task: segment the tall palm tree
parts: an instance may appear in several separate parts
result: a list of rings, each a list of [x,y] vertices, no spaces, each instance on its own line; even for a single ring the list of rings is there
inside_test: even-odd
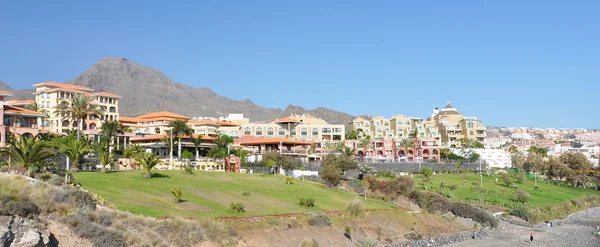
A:
[[[346,146],[341,150],[343,155],[350,156],[354,156],[355,151],[356,150],[350,147]]]
[[[25,109],[41,113],[45,115],[42,119],[42,121],[47,121],[48,117],[49,119],[48,111],[42,108],[42,106],[35,101],[34,101],[24,107]]]
[[[64,116],[63,120],[67,119],[72,121],[76,121],[78,125],[77,139],[80,139],[80,133],[82,129],[83,120],[90,115],[102,115],[103,112],[99,106],[91,103],[95,100],[93,98],[80,93],[77,93],[73,95],[72,99],[64,99],[56,108],[55,112],[56,116]]]
[[[114,156],[110,151],[110,144],[109,140],[101,140],[100,142],[95,144],[93,146],[96,151],[98,155],[98,158],[102,166],[102,170],[105,172],[110,172],[110,167],[111,164],[113,160]],[[108,167],[109,168],[107,171],[106,167]]]
[[[157,165],[161,164],[162,162],[159,157],[151,153],[144,152],[137,155],[135,159],[137,163],[141,165],[145,169],[146,173],[144,177],[147,178],[151,178],[152,174],[151,173],[151,169]]]
[[[41,139],[37,136],[31,137],[20,136],[20,137],[10,144],[10,148],[8,149],[8,153],[12,164],[18,164],[22,166],[27,170],[30,177],[34,171],[33,169],[43,167],[46,163],[46,159],[53,157],[55,155],[49,142]]]
[[[187,121],[183,120],[175,120],[169,124],[169,127],[171,127],[174,135],[177,137],[178,141],[178,158],[181,159],[181,140],[182,136],[186,135],[190,136],[193,134],[193,130],[187,125]]]
[[[58,151],[66,155],[70,159],[71,163],[71,169],[76,170],[79,164],[79,161],[87,154],[94,150],[89,139],[85,137],[77,139],[73,136],[69,135],[69,136],[62,138],[58,139],[56,144]]]
[[[129,145],[123,152],[124,157],[129,160],[129,164],[127,165],[131,164],[131,158],[135,158],[138,155],[144,152],[144,148],[136,144],[131,144],[133,145]]]
[[[166,145],[169,150],[169,154],[170,156],[173,152],[172,148],[171,150],[172,144],[171,146],[171,141],[170,137],[166,137],[162,139],[161,142]],[[179,143],[176,139],[174,140],[173,141],[173,146],[179,145],[177,144]]]
[[[360,140],[359,145],[357,145],[361,148],[367,149],[372,147],[371,140],[370,136],[368,136]]]
[[[192,135],[191,140],[192,141],[195,147],[196,157],[197,160],[199,156],[199,150],[200,146],[203,142],[203,139],[201,139],[205,136],[203,134],[199,134],[195,139]]]
[[[233,138],[228,136],[229,135],[219,135],[218,137],[217,135],[217,140],[215,140],[213,148],[209,150],[208,155],[209,157],[217,159],[218,158],[223,158],[223,159],[229,156],[229,145],[234,142]]]
[[[107,137],[108,137],[109,151],[109,153],[112,153],[112,147],[114,144],[113,138],[118,138],[118,134],[124,134],[123,127],[119,121],[115,120],[106,120],[102,123],[101,130],[101,134]]]

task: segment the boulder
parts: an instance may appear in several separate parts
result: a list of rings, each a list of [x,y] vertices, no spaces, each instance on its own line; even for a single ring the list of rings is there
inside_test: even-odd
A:
[[[57,242],[52,234],[48,231],[41,231],[32,226],[31,222],[20,217],[16,216],[0,216],[0,246],[21,247],[52,247],[57,246]]]

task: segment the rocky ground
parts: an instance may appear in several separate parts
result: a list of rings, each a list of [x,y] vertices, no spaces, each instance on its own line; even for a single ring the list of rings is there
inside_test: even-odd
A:
[[[556,247],[563,247],[600,246],[600,238],[593,236],[593,231],[597,231],[595,228],[600,225],[600,207],[597,207],[575,213],[563,220],[561,225],[553,224],[553,227],[549,227],[545,224],[541,224],[528,227],[523,224],[513,224],[506,221],[502,221],[498,229],[492,230],[488,230],[488,236],[481,239],[473,239],[457,243],[450,244],[444,246],[455,247],[470,247],[489,246],[493,247],[506,246],[533,246]],[[535,234],[533,243],[529,243],[529,237],[531,233]]]

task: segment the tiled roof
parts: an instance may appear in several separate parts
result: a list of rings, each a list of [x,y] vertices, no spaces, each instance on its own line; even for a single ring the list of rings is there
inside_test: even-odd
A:
[[[86,87],[78,85],[72,84],[63,83],[57,82],[43,82],[38,84],[32,85],[35,87],[46,86],[57,87],[65,89],[72,89],[84,91],[89,91],[87,92],[93,91],[93,89]]]
[[[163,134],[159,134],[161,135],[153,135],[142,137],[136,137],[130,138],[130,141],[134,142],[135,141],[158,141],[170,136]],[[216,137],[213,137],[204,135],[203,137],[202,135],[202,140],[212,141],[216,140]],[[198,136],[198,134],[193,134],[192,136],[195,138],[199,137]],[[189,138],[189,136],[185,136],[182,138]]]
[[[113,94],[106,92],[92,92],[94,93],[89,93],[86,95],[93,96],[102,96],[106,97],[121,98],[121,96],[114,94]]]
[[[454,107],[449,103],[443,108],[446,109],[454,109]]]
[[[276,123],[289,123],[287,122],[293,123],[297,123],[301,122],[291,117],[283,117],[285,118],[281,118],[274,121]]]
[[[4,105],[4,112],[7,113],[19,113],[23,115],[26,115],[43,117],[46,116],[42,113],[37,112],[21,108],[8,105]]]
[[[12,105],[26,105],[36,102],[33,100],[10,100],[5,102],[7,103],[5,104]]]
[[[0,91],[0,96],[11,96],[13,95],[9,92],[4,91]]]
[[[259,145],[270,144],[278,144],[282,143],[282,144],[303,145],[309,145],[313,143],[310,141],[296,140],[280,138],[256,138],[256,139],[244,141],[242,139],[239,144],[243,146]]]
[[[173,113],[165,111],[161,111],[163,112],[156,112],[145,114],[137,117],[135,117],[139,119],[150,120],[177,120],[175,119],[189,120],[190,118],[188,117]]]
[[[192,123],[196,125],[206,125],[223,126],[238,126],[240,125],[235,123],[224,121],[205,120],[191,120],[190,123]]]

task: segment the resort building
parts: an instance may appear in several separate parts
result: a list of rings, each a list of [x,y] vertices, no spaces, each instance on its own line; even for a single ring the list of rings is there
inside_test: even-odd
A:
[[[35,102],[34,100],[9,100],[4,103],[7,105],[13,106],[15,107],[24,108],[28,105]]]
[[[87,87],[77,85],[54,82],[44,82],[35,85],[35,100],[40,107],[47,113],[48,118],[41,121],[40,126],[43,129],[58,133],[65,133],[78,127],[77,120],[69,119],[68,116],[60,116],[56,113],[56,109],[59,104],[68,104],[75,94],[82,94],[94,98],[93,104],[98,105],[104,113],[99,116],[91,115],[86,118],[82,126],[83,130],[94,130],[99,128],[104,120],[119,120],[118,103],[121,97],[117,95],[105,92],[96,92],[92,89]]]
[[[460,145],[460,141],[463,137],[483,143],[484,143],[486,135],[486,128],[483,123],[475,117],[466,117],[449,104],[441,110],[435,107],[433,113],[430,119],[438,128],[441,135],[441,140],[449,147],[454,148]]]
[[[45,115],[41,113],[32,111],[6,104],[3,98],[13,96],[8,92],[0,91],[0,146],[4,147],[8,138],[11,134],[17,135],[34,136],[39,133],[38,122]]]
[[[396,162],[403,161],[409,162],[420,161],[435,160],[439,161],[440,157],[440,139],[429,137],[422,138],[418,137],[413,139],[407,139],[410,145],[404,144],[405,141],[394,138],[371,139],[351,140],[346,140],[345,143],[346,146],[355,150],[355,155],[362,158],[375,160],[396,161]]]
[[[329,124],[325,121],[310,115],[292,115],[289,117],[281,118],[269,123],[257,123],[243,124],[240,126],[241,136],[252,136],[261,138],[280,138],[294,140],[307,140],[318,142],[330,142],[343,141],[345,138],[345,126],[337,124]]]
[[[359,117],[346,125],[348,131],[356,131],[361,138],[368,136],[375,139],[400,139],[420,137],[421,138],[441,138],[438,128],[432,120],[424,120],[423,118],[407,117],[401,114],[399,114],[389,119],[379,116],[369,120]]]

